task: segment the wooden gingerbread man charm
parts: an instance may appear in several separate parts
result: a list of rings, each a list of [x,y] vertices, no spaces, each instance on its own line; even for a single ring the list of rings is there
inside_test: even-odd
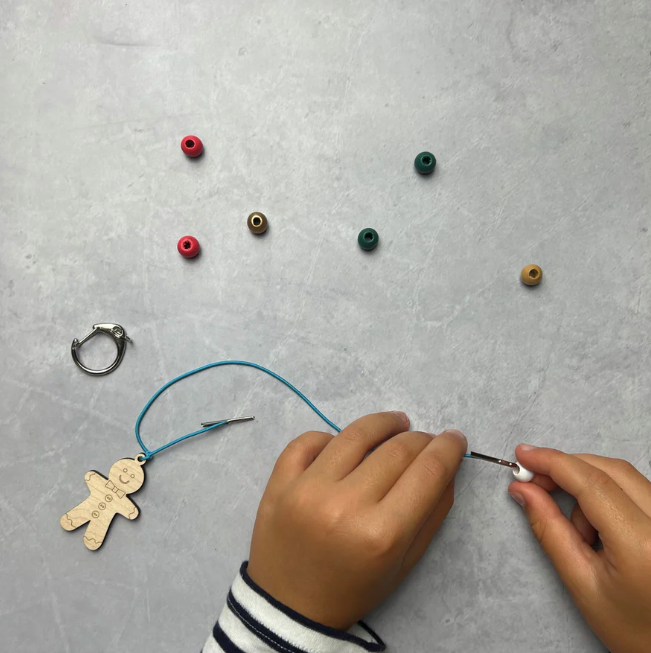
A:
[[[87,523],[84,539],[85,546],[91,550],[96,550],[101,546],[114,516],[118,513],[131,520],[135,519],[139,514],[139,508],[125,495],[138,491],[144,482],[145,476],[142,466],[145,461],[138,456],[134,459],[121,459],[110,468],[108,480],[96,471],[90,471],[85,474],[85,480],[90,492],[90,496],[63,516],[60,521],[62,527],[69,532]]]

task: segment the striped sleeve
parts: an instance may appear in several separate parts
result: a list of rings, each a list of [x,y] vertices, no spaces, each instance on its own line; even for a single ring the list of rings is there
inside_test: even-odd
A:
[[[226,603],[219,618],[203,648],[203,653],[356,653],[384,651],[386,647],[381,638],[363,622],[359,622],[346,632],[335,630],[312,621],[280,603],[253,582],[247,572],[247,563],[244,562],[229,592]]]

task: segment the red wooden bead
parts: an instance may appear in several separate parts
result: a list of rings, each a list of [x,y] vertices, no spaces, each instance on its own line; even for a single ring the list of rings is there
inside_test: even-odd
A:
[[[181,143],[181,147],[183,151],[187,156],[192,158],[197,157],[201,155],[203,151],[203,145],[201,140],[197,137],[193,135],[188,135],[182,139]]]
[[[200,251],[200,245],[197,239],[192,236],[184,236],[178,241],[177,246],[178,251],[183,257],[188,258],[192,258],[198,255]]]

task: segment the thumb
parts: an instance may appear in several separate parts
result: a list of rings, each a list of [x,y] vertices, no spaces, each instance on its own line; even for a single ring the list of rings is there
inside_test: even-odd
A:
[[[549,493],[533,483],[512,482],[509,488],[509,493],[514,500],[523,507],[534,535],[540,544],[567,588],[577,603],[582,602],[580,597],[586,597],[586,593],[594,578],[593,567],[600,563],[596,553],[585,541],[583,537],[570,520],[565,517]]]

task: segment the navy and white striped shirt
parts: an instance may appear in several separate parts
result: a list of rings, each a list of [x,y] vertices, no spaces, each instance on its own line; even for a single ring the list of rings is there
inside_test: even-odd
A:
[[[229,592],[226,603],[220,616],[203,648],[203,653],[354,653],[385,651],[386,647],[382,639],[361,621],[346,632],[340,631],[324,626],[304,617],[276,600],[253,582],[247,572],[247,562],[244,562]]]

